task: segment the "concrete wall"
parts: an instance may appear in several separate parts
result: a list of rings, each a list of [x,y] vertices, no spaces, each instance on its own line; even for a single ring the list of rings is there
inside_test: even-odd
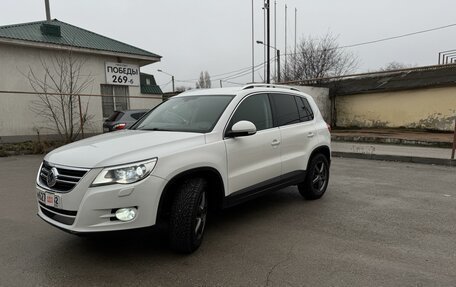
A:
[[[323,88],[307,86],[290,86],[297,89],[304,93],[308,94],[309,95],[313,98],[320,110],[324,119],[327,123],[331,123],[331,101],[329,97],[329,89],[327,88]]]
[[[444,87],[442,88],[437,88],[377,93],[340,96],[336,97],[337,126],[342,127],[388,127],[395,128],[399,127],[427,129],[447,131],[452,131],[454,128],[454,120],[456,116],[456,87]]]
[[[10,94],[0,93],[0,142],[20,141],[36,135],[36,130],[40,130],[40,134],[55,134],[55,131],[51,130],[52,123],[48,122],[39,115],[31,110],[34,101],[38,100],[37,95],[21,94]],[[41,60],[48,61],[54,57],[56,51],[50,50],[19,46],[0,44],[0,91],[10,91],[33,92],[26,75],[31,68],[38,77],[43,78],[44,76]],[[83,57],[86,61],[83,68],[82,75],[90,75],[93,80],[92,84],[82,93],[87,94],[100,95],[100,84],[106,83],[105,74],[105,61],[118,62],[116,57],[103,56],[88,54],[81,54],[76,56]],[[86,133],[100,133],[102,130],[102,124],[103,120],[102,115],[101,97],[82,97],[82,105],[89,104],[88,113],[92,118],[85,130]],[[159,99],[130,99],[130,104],[131,108],[142,108],[153,107],[162,101]],[[145,96],[140,94],[140,87],[129,87],[129,92],[130,96]],[[138,64],[131,60],[124,60],[125,63]]]

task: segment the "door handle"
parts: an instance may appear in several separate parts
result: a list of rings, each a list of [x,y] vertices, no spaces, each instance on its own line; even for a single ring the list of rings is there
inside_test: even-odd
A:
[[[271,144],[273,147],[274,145],[274,147],[279,145],[280,143],[280,141],[276,139],[274,139]]]
[[[315,134],[313,132],[309,132],[307,136],[310,138],[314,137]]]

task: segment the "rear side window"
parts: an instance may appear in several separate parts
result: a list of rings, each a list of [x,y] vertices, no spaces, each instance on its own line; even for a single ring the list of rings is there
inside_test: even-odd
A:
[[[268,96],[267,94],[251,95],[242,102],[237,109],[234,114],[231,120],[227,130],[231,130],[231,127],[237,122],[242,120],[246,120],[252,122],[256,127],[258,131],[274,127],[273,126],[273,121],[271,109]]]
[[[305,121],[309,121],[313,120],[314,116],[314,115],[309,103],[308,103],[307,99],[297,96],[295,98],[297,103],[299,112],[300,120],[304,122]]]
[[[273,101],[275,109],[275,116],[278,127],[279,126],[287,125],[301,122],[300,121],[300,118],[297,105],[293,95],[277,94],[270,94]]]
[[[136,120],[140,119],[145,113],[146,112],[141,112],[137,113],[133,113],[129,116],[132,118]]]
[[[124,114],[124,113],[119,111],[115,111],[105,120],[108,122],[112,122],[120,120]]]

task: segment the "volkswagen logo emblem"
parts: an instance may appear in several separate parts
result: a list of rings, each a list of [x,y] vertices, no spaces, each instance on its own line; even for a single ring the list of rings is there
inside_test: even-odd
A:
[[[58,171],[54,166],[48,174],[46,179],[48,187],[53,187],[56,183],[57,179],[59,175]]]

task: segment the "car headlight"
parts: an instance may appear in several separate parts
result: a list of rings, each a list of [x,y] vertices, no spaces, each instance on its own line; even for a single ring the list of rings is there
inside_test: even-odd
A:
[[[123,165],[104,168],[98,175],[92,183],[91,186],[95,186],[111,184],[127,184],[136,182],[141,180],[147,177],[151,173],[155,166],[158,158],[156,158],[145,161],[139,162]]]

